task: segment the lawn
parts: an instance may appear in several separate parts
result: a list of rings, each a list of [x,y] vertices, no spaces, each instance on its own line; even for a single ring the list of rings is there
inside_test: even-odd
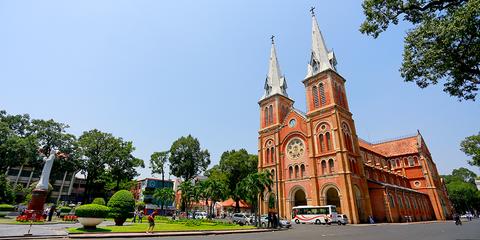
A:
[[[224,230],[230,230],[251,229],[256,228],[253,226],[242,226],[230,224],[213,223],[203,222],[197,225],[187,224],[183,222],[178,222],[170,223],[164,222],[160,222],[156,224],[154,231],[157,232],[189,231],[201,231]],[[93,230],[81,228],[69,228],[66,230],[70,233],[110,232],[145,232],[148,227],[148,223],[136,223],[123,226],[103,226],[99,227]]]

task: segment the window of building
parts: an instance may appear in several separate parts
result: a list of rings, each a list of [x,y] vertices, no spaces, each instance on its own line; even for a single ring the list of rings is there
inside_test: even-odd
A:
[[[409,164],[409,166],[414,166],[415,165],[414,161],[412,157],[410,157],[408,158]]]
[[[417,167],[419,164],[419,162],[417,157],[413,157],[414,161],[414,163]]]
[[[318,91],[316,86],[313,86],[312,89],[312,93],[314,102],[314,106],[316,109],[319,105]]]
[[[272,146],[271,151],[271,163],[274,163],[275,161],[275,150]]]
[[[293,168],[291,165],[289,168],[289,178],[291,179],[293,176]]]
[[[421,186],[421,182],[419,181],[414,181],[414,186],[416,187],[420,187]]]
[[[329,162],[329,171],[330,173],[334,173],[335,172],[334,163],[333,159],[329,159],[328,164]]]
[[[326,145],[327,151],[333,150],[332,149],[332,144],[331,137],[329,132],[328,131],[325,135],[326,139]]]
[[[319,150],[320,152],[324,152],[324,136],[325,135],[321,134],[319,136]]]
[[[304,165],[302,164],[300,169],[301,171],[301,178],[305,177],[305,172],[306,170]]]
[[[269,163],[270,159],[270,150],[268,147],[266,151],[266,155],[265,162],[268,163]]]
[[[322,173],[324,176],[327,172],[327,169],[326,162],[324,159],[321,163]]]
[[[390,207],[393,208],[395,207],[395,203],[393,198],[391,194],[388,194],[389,199],[390,203]]]
[[[399,208],[403,208],[403,202],[400,196],[397,196],[397,200],[398,202]]]
[[[323,83],[320,83],[319,86],[320,96],[321,104],[322,106],[326,104],[326,100],[324,87]]]
[[[295,178],[298,178],[299,176],[299,168],[297,164],[295,167]]]
[[[273,107],[271,104],[269,107],[269,124],[272,124],[273,122]]]
[[[267,106],[264,110],[264,122],[265,128],[268,124],[269,118],[268,110],[268,108]]]

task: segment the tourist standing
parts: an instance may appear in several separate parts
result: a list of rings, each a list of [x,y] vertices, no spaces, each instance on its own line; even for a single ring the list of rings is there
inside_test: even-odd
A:
[[[273,213],[272,219],[273,223],[273,228],[275,228],[275,230],[278,226],[278,219],[276,213]]]
[[[133,214],[132,224],[133,223],[137,222],[136,221],[136,219],[138,215],[138,210],[135,210]]]
[[[138,214],[138,222],[141,223],[142,223],[143,218],[144,214],[144,212],[143,211],[139,211]]]

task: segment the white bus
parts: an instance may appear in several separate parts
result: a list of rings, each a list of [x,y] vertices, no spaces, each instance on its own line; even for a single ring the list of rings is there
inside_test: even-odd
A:
[[[336,205],[327,205],[325,206],[297,206],[292,208],[292,221],[298,224],[301,223],[328,224],[335,223],[338,221],[337,218]]]

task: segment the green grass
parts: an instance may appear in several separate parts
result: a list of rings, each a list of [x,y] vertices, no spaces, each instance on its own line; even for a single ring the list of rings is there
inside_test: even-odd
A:
[[[186,224],[182,223],[157,223],[154,229],[155,232],[162,232],[185,231],[200,231],[223,230],[232,230],[247,229],[251,229],[256,228],[253,226],[245,226],[233,225],[210,223],[201,223],[200,225],[190,226]],[[123,233],[145,232],[148,227],[148,223],[136,223],[131,225],[121,226],[103,226],[99,228],[93,230],[81,228],[69,228],[66,230],[70,233],[74,233],[109,232],[125,232]]]

